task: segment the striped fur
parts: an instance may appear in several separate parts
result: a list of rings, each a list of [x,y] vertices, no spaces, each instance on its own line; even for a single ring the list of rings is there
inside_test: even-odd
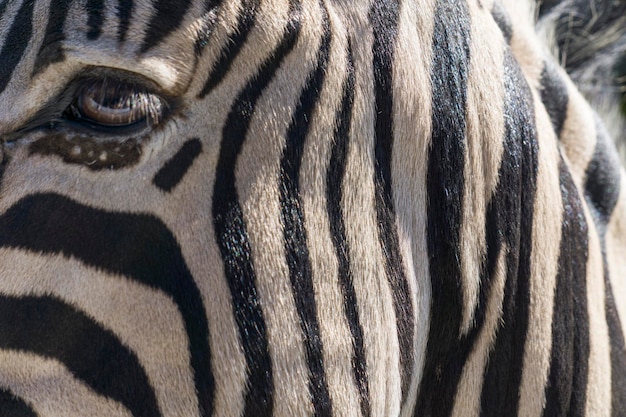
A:
[[[626,416],[626,187],[616,150],[602,122],[535,33],[532,2],[513,0],[132,0],[4,0],[0,10],[0,416],[64,416],[277,416],[435,416]],[[84,83],[102,82],[141,87],[167,103],[161,119],[144,125],[113,129],[74,117],[77,96],[85,93]]]

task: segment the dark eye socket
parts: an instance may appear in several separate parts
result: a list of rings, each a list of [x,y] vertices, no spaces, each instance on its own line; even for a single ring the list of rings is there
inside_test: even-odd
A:
[[[77,89],[74,100],[64,114],[67,119],[106,128],[125,127],[141,124],[149,126],[157,125],[162,119],[167,106],[165,100],[158,95],[139,84],[110,78],[87,80]]]

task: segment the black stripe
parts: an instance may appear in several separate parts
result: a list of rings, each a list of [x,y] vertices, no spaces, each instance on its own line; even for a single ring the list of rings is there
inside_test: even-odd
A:
[[[65,365],[72,374],[86,383],[97,392],[122,404],[136,417],[146,417],[161,416],[153,389],[137,357],[110,332],[85,315],[66,304],[51,297],[36,297],[24,296],[19,298],[0,295],[0,348],[27,352],[57,360]]]
[[[549,13],[554,7],[563,2],[563,0],[542,0],[536,2],[539,6],[539,11],[538,15],[540,18]],[[572,16],[576,16],[576,14],[572,14]]]
[[[5,90],[19,62],[20,62],[31,39],[32,33],[32,22],[34,1],[28,0],[24,0],[9,30],[0,54],[0,58],[2,62],[0,66],[0,94]]]
[[[621,183],[620,161],[616,150],[602,123],[596,118],[597,140],[594,154],[586,172],[585,195],[600,239],[603,262],[605,287],[605,313],[609,332],[612,375],[612,417],[622,416],[626,408],[626,354],[626,343],[611,284],[606,251],[606,234],[608,225],[619,198]]]
[[[462,314],[459,305],[452,306],[448,304],[461,302],[460,264],[450,264],[459,260],[460,207],[462,195],[452,195],[442,204],[429,205],[429,216],[432,220],[430,232],[439,239],[450,239],[451,235],[456,241],[451,244],[431,241],[432,247],[440,246],[439,254],[447,257],[447,262],[431,257],[431,262],[438,263],[432,280],[438,280],[439,288],[432,290],[437,296],[433,296],[431,318],[431,334],[429,341],[427,364],[433,359],[439,361],[426,366],[430,374],[424,375],[417,409],[423,412],[425,406],[426,415],[446,416],[451,413],[463,369],[485,325],[489,300],[494,294],[498,259],[504,250],[507,268],[505,280],[515,283],[518,275],[518,256],[522,210],[521,197],[524,172],[519,168],[523,155],[521,144],[523,139],[510,133],[527,122],[521,117],[513,128],[509,123],[509,134],[505,137],[498,185],[489,202],[485,216],[486,257],[481,266],[479,295],[474,313],[472,327],[465,336],[458,336]],[[463,155],[465,84],[457,81],[457,89],[451,90],[461,98],[449,101],[443,100],[450,106],[458,106],[452,117],[442,118],[438,129],[439,135],[433,134],[433,143],[437,142],[440,149],[445,149],[441,138],[447,138],[452,142],[444,153],[440,150],[434,160],[432,152],[430,158],[431,164],[443,163],[438,173],[429,172],[429,182],[433,188],[440,184],[436,195],[440,201],[446,197],[446,193],[458,193],[448,184],[453,183],[462,193],[464,159]],[[467,80],[467,61],[462,65],[438,66],[440,78],[444,67],[456,72],[462,66],[461,80]],[[455,278],[451,274],[457,274],[457,282],[442,281],[442,278]],[[450,119],[460,123],[453,128],[445,122]],[[499,412],[497,406],[482,413]],[[433,90],[441,92],[441,80]],[[441,109],[439,101],[433,103],[433,108]],[[452,16],[463,16],[458,10]],[[532,113],[522,113],[526,117],[532,117]],[[449,178],[447,186],[441,178]],[[437,316],[440,325],[433,321]],[[433,194],[428,191],[432,202]],[[439,212],[443,206],[446,212]],[[456,39],[464,39],[462,34]],[[453,131],[452,137],[446,136]],[[457,52],[456,56],[464,56]]]
[[[447,364],[442,367],[443,395],[439,393],[437,387],[434,395],[434,407],[442,407],[436,402],[444,400],[441,404],[448,404],[440,410],[434,408],[428,415],[450,415],[453,401],[446,403],[456,392],[463,368],[473,351],[486,323],[490,298],[495,297],[496,274],[499,258],[504,254],[506,268],[504,280],[515,285],[518,276],[519,260],[520,226],[522,215],[521,197],[523,184],[520,163],[523,157],[520,139],[508,134],[504,139],[502,159],[498,173],[498,184],[489,202],[485,216],[485,244],[486,256],[481,265],[480,278],[480,288],[472,326],[467,334],[459,338],[454,347],[450,350],[446,359]],[[484,406],[488,410],[483,410],[481,415],[503,415],[498,408],[489,409],[490,405]],[[503,369],[503,374],[506,375],[507,370]]]
[[[527,198],[525,210],[528,210],[528,202],[533,200],[533,184],[528,182],[524,176],[534,171],[535,138],[532,127],[527,130],[517,130],[529,124],[533,113],[525,106],[516,83],[509,77],[505,88],[514,88],[518,91],[506,97],[505,111],[507,115],[506,134],[504,138],[502,157],[498,174],[498,184],[489,202],[485,216],[486,256],[481,266],[480,279],[480,290],[472,327],[465,336],[458,337],[461,311],[435,305],[439,302],[445,302],[445,299],[438,300],[433,298],[433,309],[439,310],[438,314],[445,317],[439,321],[443,323],[453,317],[452,324],[437,328],[432,324],[431,332],[439,333],[438,337],[444,340],[438,345],[430,344],[427,359],[435,357],[431,351],[441,354],[442,349],[447,355],[436,359],[440,361],[430,373],[432,379],[426,379],[420,396],[430,396],[426,415],[439,416],[449,416],[456,399],[457,390],[464,366],[475,347],[477,339],[481,336],[487,318],[489,301],[495,294],[497,266],[500,256],[504,255],[506,269],[505,273],[506,291],[509,298],[504,300],[504,304],[514,302],[520,268],[520,257],[524,258],[524,250],[519,247],[531,232],[531,228],[526,230],[526,236],[521,240],[520,227],[529,227],[533,222],[523,222],[524,208],[522,201]],[[510,374],[510,367],[504,362],[496,369],[502,373],[484,378],[487,392],[500,384],[506,384]],[[503,415],[502,401],[492,404],[486,404],[483,398],[482,415]],[[445,339],[441,336],[443,329],[450,332]],[[524,149],[523,141],[527,139],[531,140]],[[445,214],[437,221],[446,221]],[[524,195],[524,191],[531,191],[529,196]],[[527,87],[522,93],[529,94]],[[518,118],[512,120],[509,114]],[[523,353],[523,342],[520,349]],[[529,184],[531,188],[525,189]]]
[[[301,95],[286,136],[286,144],[281,159],[281,171],[279,188],[280,194],[281,216],[284,234],[286,259],[289,270],[295,305],[298,313],[303,334],[306,357],[309,373],[309,390],[314,410],[314,415],[319,417],[332,415],[332,406],[324,370],[323,347],[317,316],[317,309],[313,284],[312,268],[308,249],[304,215],[300,193],[300,171],[306,137],[309,131],[314,109],[323,86],[328,62],[331,38],[327,12],[322,5],[324,33],[318,53],[316,70],[311,74]]]
[[[618,201],[621,187],[621,164],[616,150],[602,123],[596,116],[597,141],[593,156],[586,171],[585,194],[599,232],[604,243],[605,232],[612,214]]]
[[[626,410],[626,341],[625,341],[621,322],[614,297],[606,260],[606,255],[603,253],[605,259],[604,263],[605,299],[605,312],[608,328],[610,343],[611,373],[611,408],[613,417],[623,417]]]
[[[447,360],[457,354],[456,348],[459,338],[463,302],[461,289],[460,238],[464,180],[464,171],[467,89],[470,55],[470,22],[466,2],[439,0],[434,13],[433,58],[431,74],[433,98],[432,104],[433,114],[432,119],[433,127],[427,177],[427,218],[427,235],[432,292],[430,324],[424,370],[416,409],[421,411],[424,416],[443,416],[450,414],[454,401],[454,393],[463,364]]]
[[[126,39],[131,19],[134,6],[134,0],[118,0],[117,12],[117,16],[119,20],[118,25],[118,31],[117,38],[119,43],[123,43]]]
[[[561,416],[580,417],[585,415],[589,352],[590,348],[589,337],[589,321],[587,303],[587,292],[586,271],[588,256],[588,229],[581,200],[570,173],[562,160],[559,165],[561,194],[563,209],[560,250],[553,311],[552,328],[552,352],[549,377],[546,389],[546,402],[543,417]]]
[[[147,26],[140,52],[144,53],[159,43],[163,39],[180,26],[191,4],[191,0],[157,0],[153,3],[156,11]]]
[[[34,64],[33,77],[46,69],[49,65],[63,61],[65,58],[62,44],[65,39],[64,30],[64,26],[69,9],[74,0],[59,0],[54,3],[53,7],[49,7],[49,15],[45,35]],[[25,0],[26,3],[31,0]]]
[[[171,159],[167,161],[154,177],[152,182],[157,187],[166,192],[170,192],[178,185],[201,152],[202,152],[202,144],[198,138],[194,138],[185,142],[181,148]]]
[[[511,21],[503,5],[499,2],[495,2],[492,9],[491,13],[494,20],[498,26],[501,31],[506,42],[510,44],[512,37],[513,33],[513,29]]]
[[[104,0],[87,0],[86,6],[88,14],[88,27],[87,38],[90,40],[94,40],[99,38],[102,32],[102,27],[104,23],[103,9],[104,9]]]
[[[396,217],[392,187],[393,130],[393,91],[392,69],[397,31],[399,7],[399,0],[374,2],[369,13],[369,18],[373,28],[373,64],[376,112],[375,123],[375,160],[376,164],[375,175],[376,201],[375,203],[379,228],[379,237],[384,256],[385,270],[392,293],[400,352],[400,362],[402,402],[406,399],[411,378],[413,364],[414,330],[414,310],[408,284],[401,257],[396,226]]]
[[[243,46],[247,40],[251,30],[254,26],[256,17],[257,10],[259,6],[259,0],[245,0],[244,7],[241,8],[241,12],[237,27],[232,36],[225,44],[220,51],[220,55],[199,95],[198,93],[198,98],[203,98],[211,92],[223,79],[230,69],[235,59],[239,54]]]
[[[0,416],[13,417],[38,417],[38,414],[23,400],[14,396],[10,391],[0,388]]]
[[[0,217],[0,247],[13,247],[26,249],[37,253],[60,254],[78,259],[86,264],[114,274],[118,274],[169,294],[178,307],[188,336],[192,368],[202,416],[208,416],[212,414],[214,383],[211,366],[208,323],[200,293],[187,267],[176,239],[160,220],[150,215],[138,214],[113,213],[88,207],[56,194],[37,194],[22,199]]]
[[[9,160],[8,156],[4,153],[3,147],[0,143],[0,194],[2,193],[3,187],[3,182],[2,182],[5,171],[8,164]]]
[[[534,117],[534,106],[530,89],[516,61],[507,50],[504,61],[505,115],[505,152],[502,163],[508,165],[500,169],[510,173],[511,178],[500,178],[500,182],[503,187],[511,187],[507,199],[503,202],[505,209],[509,203],[515,208],[503,216],[502,221],[506,223],[508,239],[507,273],[501,323],[485,375],[482,396],[482,415],[486,417],[515,416],[517,414],[529,312],[532,238],[534,208],[538,165],[537,158],[538,148],[536,127]]]
[[[283,39],[272,55],[260,66],[257,74],[246,86],[237,98],[229,114],[223,130],[213,195],[212,211],[217,242],[222,256],[226,278],[232,295],[234,314],[247,365],[248,383],[243,416],[250,417],[254,416],[258,417],[271,416],[273,408],[273,392],[272,365],[268,347],[266,328],[256,287],[256,278],[247,229],[239,201],[236,187],[235,170],[238,157],[245,140],[256,104],[261,95],[274,76],[283,60],[295,46],[300,28],[300,5],[292,2],[290,6],[290,18]]]
[[[541,75],[540,86],[541,100],[548,113],[557,137],[560,137],[567,114],[569,99],[567,88],[565,83],[558,72],[556,67],[553,63],[546,61]]]
[[[346,243],[346,237],[345,224],[341,209],[343,194],[342,184],[345,177],[350,130],[354,101],[355,69],[354,71],[352,50],[349,46],[347,74],[343,89],[341,110],[337,115],[336,127],[327,176],[327,209],[330,223],[332,240],[336,251],[338,262],[338,275],[344,303],[344,310],[351,333],[354,352],[352,359],[353,376],[358,390],[362,417],[369,417],[371,413],[367,372],[367,365],[364,344],[363,330],[359,315],[356,293],[354,288],[350,257],[350,248]]]

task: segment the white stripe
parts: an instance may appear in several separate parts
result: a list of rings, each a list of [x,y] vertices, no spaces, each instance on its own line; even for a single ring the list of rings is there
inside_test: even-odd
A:
[[[74,377],[74,375],[61,364],[56,361],[17,351],[0,351],[0,386],[9,388],[12,393],[26,401],[29,406],[40,416],[51,417],[131,417],[131,413],[119,403],[95,393],[88,387]]]
[[[586,177],[586,170],[593,157],[597,143],[596,118],[593,111],[566,75],[563,79],[567,87],[568,100],[567,117],[564,123],[561,135],[561,146],[570,164],[572,173],[576,184],[580,190],[584,189],[582,182]]]
[[[430,77],[432,57],[432,45],[434,1],[423,1],[418,5],[402,2],[399,14],[398,31],[393,67],[394,141],[392,164],[392,179],[394,204],[397,216],[397,230],[404,271],[408,282],[409,298],[412,304],[414,325],[413,358],[408,396],[402,408],[402,416],[410,416],[417,399],[417,392],[422,376],[428,336],[431,293],[427,243],[426,239],[427,205],[426,185],[428,150],[431,134],[431,105],[432,101]]]
[[[496,339],[497,331],[502,319],[502,305],[504,298],[504,290],[506,282],[506,256],[509,249],[502,245],[499,252],[492,283],[492,287],[489,293],[484,325],[476,341],[465,365],[458,386],[453,410],[452,417],[476,417],[480,415],[481,407],[481,397],[485,374],[485,369],[488,362],[490,352]]]
[[[590,344],[586,400],[586,415],[596,417],[607,417],[611,415],[611,370],[609,336],[608,326],[606,320],[604,271],[599,239],[593,220],[585,204],[585,215],[589,231],[589,249],[587,267],[587,297],[589,320],[589,340]]]
[[[503,53],[505,46],[501,33],[488,10],[478,8],[472,4],[468,7],[472,24],[470,69],[468,82],[466,120],[467,120],[465,165],[464,172],[465,182],[460,240],[461,263],[462,267],[463,317],[460,330],[461,334],[467,334],[473,325],[474,313],[479,298],[481,269],[486,250],[486,235],[485,214],[492,194],[497,184],[504,137],[504,114],[503,110],[504,84],[502,71]]]
[[[218,152],[209,148],[206,144],[214,138],[208,137],[204,143],[204,148],[181,182],[170,194],[159,193],[160,197],[149,203],[157,210],[155,214],[166,224],[179,243],[186,263],[202,296],[209,327],[211,363],[215,381],[214,415],[222,417],[239,417],[243,410],[244,403],[243,396],[246,389],[247,375],[245,358],[239,337],[238,328],[234,318],[231,292],[224,273],[224,269],[213,226],[212,209],[212,198]],[[145,190],[138,195],[147,196]],[[150,184],[149,189],[157,190]],[[218,135],[219,131],[212,133]]]
[[[550,363],[552,336],[552,319],[561,234],[562,205],[559,178],[559,156],[556,139],[548,116],[533,90],[538,147],[538,166],[535,201],[533,211],[533,219],[530,286],[529,290],[530,294],[529,313],[520,392],[519,413],[521,417],[539,417],[545,405],[545,389]]]
[[[345,178],[343,183],[342,212],[345,219],[347,243],[352,257],[353,279],[364,335],[364,345],[366,353],[371,410],[373,416],[397,415],[400,411],[401,389],[399,362],[399,347],[393,301],[385,271],[385,265],[380,241],[375,203],[374,174],[374,122],[375,118],[372,64],[372,48],[373,38],[368,18],[369,2],[351,2],[345,21],[351,24],[350,31],[353,46],[355,69],[355,100]]]
[[[621,172],[621,187],[619,199],[607,228],[606,240],[607,250],[607,263],[609,268],[610,278],[613,294],[616,300],[616,304],[620,319],[623,333],[626,334],[626,301],[624,298],[626,295],[626,258],[624,255],[626,252],[626,176],[623,170]]]

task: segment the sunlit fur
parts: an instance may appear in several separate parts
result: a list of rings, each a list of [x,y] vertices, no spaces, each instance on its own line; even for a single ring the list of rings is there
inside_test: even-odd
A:
[[[603,77],[624,51],[624,32],[614,39],[609,34],[624,28],[623,15],[598,32],[598,49],[584,42],[580,66],[561,66],[548,39],[570,2],[560,2],[535,25],[536,2],[517,0],[20,0],[0,2],[0,415],[53,417],[88,416],[345,417],[626,416],[626,182],[610,135],[588,102],[604,112],[609,94],[587,88],[590,74]],[[106,114],[82,117],[77,95],[104,79],[125,82],[114,94],[150,94],[159,102],[159,114],[111,125]]]

